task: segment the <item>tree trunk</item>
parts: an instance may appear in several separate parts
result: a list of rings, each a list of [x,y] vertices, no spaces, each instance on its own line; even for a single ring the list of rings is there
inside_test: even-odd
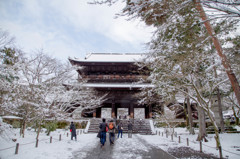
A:
[[[184,111],[184,113],[186,117],[186,124],[188,128],[189,126],[189,122],[187,108],[185,107],[186,103],[186,97],[185,97],[183,105]]]
[[[218,107],[219,113],[220,123],[221,133],[225,132],[224,123],[222,109],[221,99],[221,95],[218,86],[216,89],[217,93],[218,103]],[[215,78],[217,78],[217,76],[216,67],[214,67]]]
[[[195,5],[196,3],[196,8],[199,12],[201,18],[204,22],[204,24],[206,28],[208,33],[211,37],[214,45],[217,51],[217,52],[221,59],[222,63],[222,64],[224,67],[230,81],[235,94],[237,100],[240,107],[240,87],[236,77],[232,70],[230,65],[228,61],[226,56],[223,53],[221,45],[217,37],[216,37],[211,25],[207,17],[203,8],[202,9],[201,1],[199,0],[194,0]]]
[[[41,122],[39,122],[37,134],[36,140],[37,138],[38,140],[39,136],[41,129]]]
[[[221,159],[223,158],[221,145],[219,133],[219,129],[215,119],[214,117],[214,113],[212,112],[211,111],[209,105],[207,109],[208,110],[207,112],[210,120],[211,120],[212,123],[214,128],[215,135],[214,137],[216,142],[216,146],[219,151],[220,157]]]
[[[192,111],[190,103],[190,99],[188,95],[187,100],[187,106],[188,114],[189,128],[190,134],[193,134],[191,135],[195,134],[193,127],[193,120],[192,115]]]
[[[220,93],[219,88],[217,88],[217,92],[218,104],[219,111],[220,123],[221,133],[224,133],[225,132],[224,123],[222,110],[221,97]]]
[[[26,123],[26,119],[23,119],[20,131],[20,137],[21,135],[24,139],[25,135]]]
[[[205,115],[204,109],[200,106],[198,106],[198,113],[199,127],[199,132],[198,136],[197,141],[202,141],[203,139],[207,140],[206,139],[205,137],[207,136],[206,130]]]

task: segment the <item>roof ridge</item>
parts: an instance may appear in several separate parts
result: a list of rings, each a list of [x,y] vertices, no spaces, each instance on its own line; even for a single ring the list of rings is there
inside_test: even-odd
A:
[[[127,54],[132,55],[147,54],[145,53],[90,53],[88,54],[87,55],[87,56],[96,54],[97,55],[101,54],[106,55],[129,55]]]

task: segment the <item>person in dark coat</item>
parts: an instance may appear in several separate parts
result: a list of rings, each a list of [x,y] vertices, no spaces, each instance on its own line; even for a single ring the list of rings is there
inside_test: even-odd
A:
[[[131,122],[129,120],[128,123],[128,131],[132,132],[133,128],[133,126]]]
[[[133,128],[133,124],[130,122],[132,121],[128,121],[128,137],[131,138],[132,136]]]
[[[123,125],[121,121],[120,124],[119,122],[117,129],[118,127],[118,139],[120,134],[121,134],[121,139],[122,137],[123,129]]]
[[[106,121],[104,117],[102,120],[102,124],[101,122],[99,126],[101,134],[100,138],[101,148],[103,147],[106,141],[106,127],[108,127],[107,123],[104,121]]]
[[[72,141],[74,136],[76,141],[77,139],[76,130],[75,126],[73,122],[71,122],[70,129],[71,135],[71,139]]]

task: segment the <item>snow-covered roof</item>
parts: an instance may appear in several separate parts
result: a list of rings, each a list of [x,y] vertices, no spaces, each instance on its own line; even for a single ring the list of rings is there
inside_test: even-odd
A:
[[[87,55],[86,56],[84,59],[78,58],[70,58],[68,59],[76,61],[81,62],[135,62],[141,60],[144,56],[146,54],[140,53],[91,53]]]
[[[180,103],[184,103],[184,100],[186,103],[185,98],[184,96],[177,96],[175,97],[177,102]],[[190,98],[190,103],[193,103],[191,104],[196,103],[195,101]]]
[[[146,87],[151,88],[149,87],[154,87],[154,85],[150,84],[142,84],[126,83],[87,83],[83,84],[84,87],[97,88],[141,88]]]
[[[2,116],[3,119],[23,119],[21,117],[15,116]]]

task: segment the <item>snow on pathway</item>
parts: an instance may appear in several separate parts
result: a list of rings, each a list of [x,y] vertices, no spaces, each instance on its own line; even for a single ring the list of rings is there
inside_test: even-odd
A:
[[[115,140],[115,144],[111,146],[107,137],[107,142],[106,142],[104,147],[100,149],[100,143],[98,138],[96,142],[93,144],[97,146],[93,149],[89,149],[89,147],[85,147],[74,152],[73,153],[73,157],[69,158],[72,159],[76,158],[93,159],[97,159],[95,158],[102,159],[131,159],[146,159],[150,158],[152,159],[167,158],[166,155],[168,155],[159,148],[154,147],[149,144],[142,139],[140,135],[133,135],[132,138],[128,138],[127,134],[123,134],[123,138],[119,138]]]

